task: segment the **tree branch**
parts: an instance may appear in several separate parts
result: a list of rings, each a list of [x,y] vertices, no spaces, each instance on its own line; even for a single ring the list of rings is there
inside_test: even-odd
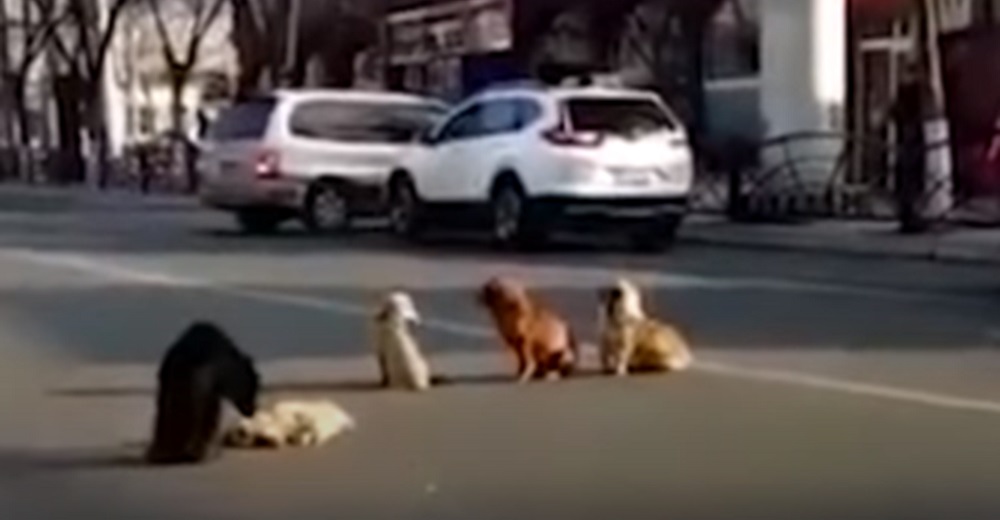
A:
[[[150,7],[161,43],[163,55],[168,67],[172,69],[178,64],[177,55],[166,23],[161,9],[160,0],[148,0],[147,2]]]
[[[197,59],[202,42],[220,15],[225,4],[225,0],[197,0],[199,8],[194,21],[187,51],[185,58],[185,63],[188,67],[192,67]],[[205,5],[209,6],[206,14],[204,11]]]
[[[113,2],[108,8],[106,27],[103,28],[103,33],[100,38],[99,46],[96,50],[97,54],[92,62],[94,66],[89,72],[94,76],[99,77],[107,57],[110,46],[116,36],[118,23],[124,10],[132,0],[112,0]]]

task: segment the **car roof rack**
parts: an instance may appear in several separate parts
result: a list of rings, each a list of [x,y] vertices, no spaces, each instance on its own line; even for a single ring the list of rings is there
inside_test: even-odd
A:
[[[538,80],[528,78],[523,79],[497,82],[486,86],[479,91],[480,93],[487,92],[507,90],[514,90],[518,89],[525,90],[544,90],[550,87],[549,86]]]
[[[589,87],[600,88],[622,88],[624,83],[619,75],[611,73],[589,73],[585,74],[574,75],[566,77],[560,84],[561,87],[578,88],[585,88]]]

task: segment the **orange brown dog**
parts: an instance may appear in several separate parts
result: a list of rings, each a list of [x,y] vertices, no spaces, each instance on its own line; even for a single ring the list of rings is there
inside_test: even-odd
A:
[[[480,302],[490,311],[502,342],[517,355],[519,382],[523,383],[533,379],[543,379],[553,374],[566,377],[572,373],[579,357],[577,344],[570,328],[566,322],[537,299],[524,285],[511,279],[493,278],[482,287],[479,296]]]

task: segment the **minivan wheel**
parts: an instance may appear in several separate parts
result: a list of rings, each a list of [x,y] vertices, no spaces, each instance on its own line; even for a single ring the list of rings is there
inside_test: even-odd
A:
[[[270,234],[275,232],[280,225],[286,218],[273,211],[256,209],[254,210],[241,210],[235,214],[236,219],[239,226],[242,231],[249,234]]]
[[[404,177],[393,181],[390,190],[389,216],[391,229],[396,236],[413,240],[419,238],[423,229],[424,224],[421,214],[422,210],[420,201],[412,182]]]
[[[315,184],[310,188],[306,197],[304,220],[306,227],[314,233],[327,233],[345,231],[349,225],[350,218],[348,204],[341,188],[332,182],[320,182]]]
[[[496,189],[491,200],[491,215],[492,219],[491,238],[496,246],[503,248],[536,246],[545,240],[542,223],[532,220],[531,215],[530,201],[517,184],[511,182],[503,184]]]
[[[662,217],[643,225],[631,235],[631,244],[633,249],[639,252],[652,253],[661,253],[670,250],[676,242],[678,230],[682,222],[682,217],[674,215]]]

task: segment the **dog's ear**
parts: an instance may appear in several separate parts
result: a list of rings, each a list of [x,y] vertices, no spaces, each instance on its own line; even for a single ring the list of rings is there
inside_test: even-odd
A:
[[[253,359],[243,353],[237,353],[224,368],[221,378],[223,387],[222,391],[241,415],[245,417],[251,417],[255,415],[258,407],[257,398],[260,387],[260,377],[254,365]]]
[[[609,307],[617,302],[621,301],[624,297],[624,293],[620,287],[608,287],[599,291],[599,295],[600,301]]]
[[[491,280],[491,281],[483,285],[477,293],[476,296],[477,301],[482,305],[487,307],[491,307],[495,301],[497,289],[495,281]]]

